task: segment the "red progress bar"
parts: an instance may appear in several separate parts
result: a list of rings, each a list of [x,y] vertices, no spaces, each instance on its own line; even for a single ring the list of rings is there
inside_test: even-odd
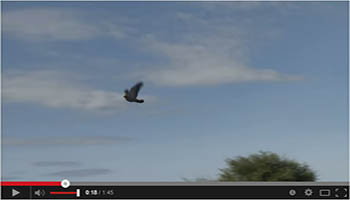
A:
[[[50,192],[50,194],[77,194],[77,192]]]
[[[61,182],[32,182],[26,181],[20,182],[4,181],[6,182],[1,182],[1,186],[61,186]]]

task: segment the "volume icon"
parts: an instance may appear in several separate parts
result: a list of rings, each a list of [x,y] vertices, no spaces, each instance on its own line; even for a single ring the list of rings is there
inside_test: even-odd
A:
[[[35,191],[34,194],[39,197],[41,197],[45,195],[45,190],[44,190],[39,189]]]

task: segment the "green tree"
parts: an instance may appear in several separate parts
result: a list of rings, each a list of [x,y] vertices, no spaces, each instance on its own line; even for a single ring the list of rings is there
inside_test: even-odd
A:
[[[226,162],[229,167],[220,170],[219,181],[315,181],[317,177],[314,171],[306,164],[302,164],[294,160],[289,159],[280,157],[277,153],[265,152],[261,151],[261,152],[244,157],[241,156],[234,159],[227,159]]]

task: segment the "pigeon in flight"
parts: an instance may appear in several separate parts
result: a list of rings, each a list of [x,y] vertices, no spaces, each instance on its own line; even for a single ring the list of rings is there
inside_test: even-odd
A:
[[[143,103],[145,101],[142,99],[137,99],[138,94],[140,90],[143,85],[143,82],[140,82],[136,84],[129,90],[128,89],[124,90],[125,94],[124,97],[126,100],[126,101],[131,102]]]

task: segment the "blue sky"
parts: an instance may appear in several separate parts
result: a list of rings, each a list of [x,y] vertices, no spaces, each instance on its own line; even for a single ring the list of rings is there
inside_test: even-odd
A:
[[[220,168],[225,167],[224,159],[247,155],[261,151],[270,151],[308,164],[317,171],[320,181],[347,181],[348,175],[347,91],[348,19],[346,2],[2,2],[2,84],[3,97],[2,142],[2,173],[5,180],[59,180],[66,178],[76,181],[181,181],[185,178],[194,179],[199,177],[216,179]],[[145,85],[140,94],[145,100],[145,104],[129,104],[122,97],[123,90],[142,79]]]

